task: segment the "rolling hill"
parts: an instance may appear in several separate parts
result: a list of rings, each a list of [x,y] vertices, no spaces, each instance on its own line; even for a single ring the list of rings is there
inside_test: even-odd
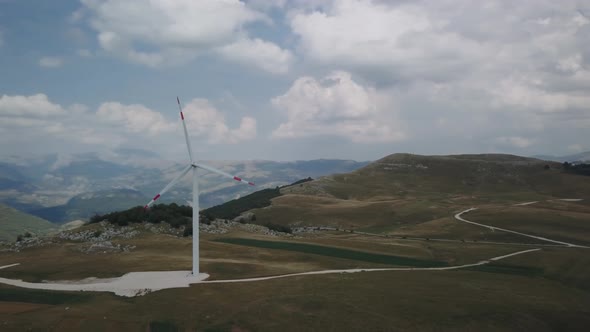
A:
[[[46,220],[24,213],[2,204],[0,204],[0,241],[15,241],[18,235],[27,232],[35,234],[43,234],[55,229],[55,225]]]
[[[507,204],[556,198],[590,198],[590,177],[566,173],[560,163],[510,155],[494,154],[442,156],[425,156],[406,154],[393,154],[350,173],[332,175],[281,190],[282,195],[273,199],[270,207],[253,210],[259,223],[273,222],[291,226],[315,226],[320,225],[376,231],[390,231],[448,217],[459,208],[485,204]]]
[[[582,178],[578,176],[565,173],[560,163],[504,154],[457,155],[449,156],[424,156],[408,154],[393,154],[351,173],[335,175],[317,180],[298,187],[289,188],[288,192],[294,194],[318,194],[341,199],[354,199],[365,200],[381,196],[404,198],[408,196],[446,198],[461,195],[479,196],[491,199],[508,200],[523,197],[590,195],[590,179]]]
[[[83,197],[94,195],[96,200],[104,200],[100,196],[108,195],[110,191],[125,188],[151,198],[177,175],[184,166],[179,164],[163,160],[148,152],[126,149],[114,151],[109,158],[95,154],[49,155],[33,159],[13,158],[0,164],[0,202],[27,213],[30,213],[55,222],[63,222],[78,219],[84,219],[97,213],[103,213],[147,203],[128,193],[121,192],[111,208],[101,207],[101,202],[88,203]],[[200,181],[200,205],[205,208],[238,198],[260,189],[271,188],[291,183],[302,178],[319,176],[342,172],[349,172],[368,164],[349,160],[337,160],[321,159],[317,160],[284,162],[268,161],[204,161],[204,163],[255,182],[257,187],[237,185],[216,174],[203,171],[199,173]],[[191,197],[192,185],[190,177],[186,177],[172,190],[162,197],[162,203],[175,203],[183,205]]]

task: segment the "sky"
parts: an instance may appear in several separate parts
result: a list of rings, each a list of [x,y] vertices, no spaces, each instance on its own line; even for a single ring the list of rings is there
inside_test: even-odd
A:
[[[424,154],[492,153],[565,155],[590,150],[590,2],[579,0],[479,1],[463,0],[302,0],[298,1],[232,0],[100,0],[62,1],[0,0],[0,156],[23,156],[53,153],[103,152],[115,149],[146,149],[168,159],[188,158],[175,97],[181,100],[192,145],[198,159],[241,160],[302,160],[324,158],[372,160],[397,152]]]

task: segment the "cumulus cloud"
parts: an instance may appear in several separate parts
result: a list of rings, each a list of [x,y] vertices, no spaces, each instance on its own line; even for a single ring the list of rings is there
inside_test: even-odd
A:
[[[95,126],[96,119],[86,106],[75,104],[66,107],[53,102],[44,94],[25,96],[20,95],[12,96],[5,95],[0,98],[0,129],[7,137],[11,137],[9,144],[19,141],[19,146],[26,150],[36,150],[46,147],[54,147],[69,142],[88,144],[116,144],[122,139],[116,132],[106,136],[100,133],[102,128]]]
[[[150,135],[160,134],[164,132],[169,132],[175,129],[174,125],[166,120],[161,114],[146,107],[138,104],[126,105],[116,102],[107,102],[100,105],[96,113],[97,118],[112,125],[124,127],[128,131],[134,133],[146,133]]]
[[[205,137],[210,143],[226,143],[233,144],[252,139],[256,136],[256,120],[251,117],[243,117],[238,128],[230,129],[226,123],[225,116],[208,102],[208,100],[196,98],[192,100],[184,106],[185,121],[191,129],[190,134],[196,137]]]
[[[51,102],[45,94],[35,94],[37,95],[23,96],[18,95],[14,96],[4,95],[0,97],[0,115],[4,118],[8,117],[31,118],[44,118],[63,115],[67,112],[59,105]]]
[[[344,137],[354,142],[389,142],[401,140],[406,136],[399,128],[395,120],[393,110],[385,107],[382,97],[372,88],[363,86],[354,81],[349,72],[337,71],[319,80],[312,77],[304,77],[297,79],[285,94],[272,99],[272,104],[287,115],[287,121],[274,130],[272,136],[279,138],[290,138],[326,135]]]
[[[344,69],[369,82],[373,82],[378,95],[389,94],[408,135],[430,137],[433,145],[440,144],[436,137],[453,137],[458,133],[485,146],[486,142],[528,149],[543,140],[524,137],[541,135],[542,130],[551,129],[554,133],[567,132],[569,127],[588,128],[590,121],[590,98],[587,93],[590,87],[590,34],[589,5],[573,0],[556,2],[545,0],[529,2],[488,1],[484,4],[466,0],[381,1],[377,0],[334,0],[314,8],[292,8],[287,20],[298,41],[298,53],[305,63],[315,66]]]
[[[300,46],[306,59],[326,64],[332,63],[353,68],[381,68],[397,77],[410,78],[437,78],[446,71],[458,68],[459,64],[466,66],[466,60],[471,61],[482,56],[487,50],[480,48],[480,44],[452,31],[445,31],[445,21],[429,16],[428,8],[413,2],[390,3],[365,0],[341,0],[324,9],[319,9],[309,12],[305,11],[294,14],[290,21],[291,28],[300,39]]]
[[[512,106],[526,110],[550,112],[557,111],[564,111],[572,109],[582,109],[587,108],[590,104],[590,96],[584,93],[561,92],[557,91],[549,91],[541,86],[543,82],[537,81],[529,81],[521,79],[509,78],[499,81],[497,87],[491,89],[495,104],[500,107],[507,106]]]
[[[90,146],[108,148],[120,146],[141,146],[157,144],[170,144],[171,140],[177,143],[182,131],[177,119],[166,119],[162,114],[143,105],[137,104],[126,105],[118,102],[104,102],[94,111],[84,105],[76,104],[65,106],[52,102],[44,93],[30,96],[11,96],[5,95],[0,97],[0,131],[5,138],[0,145],[9,144],[12,150],[17,141],[20,148],[30,151],[51,151],[60,145],[79,150]],[[211,144],[234,144],[249,140],[256,136],[256,120],[250,117],[243,117],[238,127],[231,130],[226,123],[224,115],[204,99],[195,99],[186,106],[185,112],[190,136],[197,138],[204,138]]]
[[[59,57],[53,57],[45,56],[47,57],[42,57],[39,61],[39,66],[46,68],[55,68],[59,67],[63,65],[63,59]]]
[[[266,71],[279,74],[287,72],[291,63],[293,60],[293,56],[290,51],[282,49],[274,44],[257,38],[255,39],[243,39],[239,40],[234,43],[221,47],[218,51],[226,58],[238,62],[246,64],[252,64]]]
[[[590,20],[581,13],[584,5],[574,0],[557,3],[550,1],[520,2],[489,1],[484,4],[467,0],[451,1],[427,0],[407,2],[390,2],[371,0],[334,0],[331,5],[309,11],[293,11],[289,23],[294,33],[299,37],[300,48],[305,60],[373,73],[378,79],[400,84],[421,80],[426,80],[451,84],[464,81],[486,88],[494,87],[497,81],[509,76],[526,76],[539,83],[538,87],[545,90],[563,89],[567,80],[572,89],[587,90],[590,85],[588,70],[590,52],[585,46],[590,40]]]
[[[575,34],[588,24],[588,20],[575,9],[579,6],[576,1],[564,1],[558,5],[550,1],[525,2],[513,3],[501,1],[488,1],[485,5],[467,0],[453,1],[428,0],[407,2],[390,2],[370,0],[334,0],[329,8],[298,12],[291,17],[290,24],[293,30],[300,38],[305,55],[315,60],[336,61],[367,65],[412,66],[425,65],[424,60],[434,61],[432,67],[445,67],[458,61],[466,66],[472,60],[488,59],[494,63],[512,60],[518,62],[531,55],[552,56],[558,54],[568,54],[574,49],[580,49],[584,46],[575,43],[582,37]],[[483,65],[479,62],[470,64]]]
[[[133,62],[149,66],[176,65],[185,63],[200,55],[218,51],[228,59],[242,63],[246,62],[273,73],[284,72],[289,64],[289,52],[270,42],[249,38],[246,25],[255,22],[270,22],[269,18],[261,12],[251,9],[243,2],[236,0],[227,0],[223,1],[211,0],[198,1],[184,0],[168,1],[160,0],[141,2],[130,0],[82,0],[89,18],[90,24],[96,32],[100,46],[109,53],[124,57]],[[252,46],[259,53],[257,57],[249,47],[244,46]]]
[[[534,144],[534,140],[522,137],[514,136],[510,137],[497,137],[496,142],[514,147],[521,148],[526,148]]]

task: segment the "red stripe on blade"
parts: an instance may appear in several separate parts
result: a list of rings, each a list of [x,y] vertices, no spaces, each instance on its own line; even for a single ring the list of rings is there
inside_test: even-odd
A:
[[[248,184],[253,186],[256,185],[252,182],[248,182]]]
[[[145,205],[144,208],[144,210],[148,210],[149,206],[147,205]]]
[[[183,121],[184,119],[183,112],[180,112],[181,118]]]
[[[158,199],[160,196],[160,194],[157,194],[153,199],[154,201]]]
[[[234,176],[233,179],[237,181],[242,181],[242,179],[236,176]]]

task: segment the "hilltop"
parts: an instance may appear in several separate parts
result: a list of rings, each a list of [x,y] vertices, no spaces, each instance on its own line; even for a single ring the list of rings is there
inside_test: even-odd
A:
[[[532,157],[534,158],[538,158],[538,159],[554,161],[561,162],[590,162],[590,151],[585,151],[587,152],[582,152],[570,155],[563,156],[541,155],[536,155]]]
[[[492,199],[514,199],[523,196],[533,197],[542,196],[590,195],[589,179],[565,173],[561,163],[505,154],[452,155],[448,156],[425,156],[409,154],[393,154],[376,161],[356,171],[326,177],[299,187],[288,188],[284,191],[293,194],[317,194],[342,199],[356,199],[365,200],[379,196],[398,197],[434,197],[443,198],[458,195],[482,196]]]
[[[407,154],[392,154],[353,172],[328,176],[295,186],[281,189],[282,195],[273,199],[270,207],[252,210],[260,224],[275,222],[288,226],[327,226],[391,232],[408,231],[408,227],[433,222],[452,215],[457,209],[484,204],[507,204],[557,198],[590,198],[590,177],[567,173],[561,163],[510,155],[492,154],[438,156],[426,156]],[[453,225],[449,220],[443,226]]]

